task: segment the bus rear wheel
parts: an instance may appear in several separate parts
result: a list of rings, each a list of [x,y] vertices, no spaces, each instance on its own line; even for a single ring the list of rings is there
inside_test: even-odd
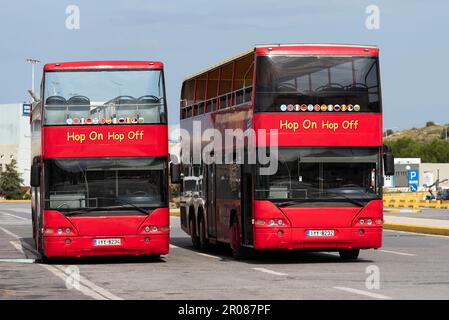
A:
[[[206,225],[204,217],[201,217],[200,220],[199,227],[199,231],[200,237],[199,235],[200,248],[203,250],[207,250],[210,248],[210,244],[207,238],[206,231]]]
[[[348,261],[353,260],[357,260],[360,252],[360,249],[347,249],[345,250],[340,250],[339,253],[341,259]]]
[[[190,232],[192,243],[194,249],[200,249],[200,242],[199,238],[196,234],[196,225],[195,220],[196,219],[192,218],[190,220]]]

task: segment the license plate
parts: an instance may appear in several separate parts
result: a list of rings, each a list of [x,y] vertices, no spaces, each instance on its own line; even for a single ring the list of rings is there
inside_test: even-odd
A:
[[[334,230],[307,230],[306,234],[307,234],[308,237],[333,237],[334,235]]]
[[[117,238],[118,239],[94,239],[94,246],[117,246],[121,245],[121,239]]]

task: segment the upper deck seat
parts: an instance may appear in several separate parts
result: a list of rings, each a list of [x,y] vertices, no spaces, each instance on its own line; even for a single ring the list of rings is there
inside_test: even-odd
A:
[[[90,118],[90,108],[91,110],[90,103],[90,99],[87,97],[79,95],[75,95],[77,96],[73,96],[67,101],[68,109],[68,117],[73,119],[74,118]]]
[[[67,102],[64,97],[55,95],[56,96],[49,96],[45,101],[45,114],[46,124],[65,124],[67,119],[67,113],[66,115],[67,106]]]

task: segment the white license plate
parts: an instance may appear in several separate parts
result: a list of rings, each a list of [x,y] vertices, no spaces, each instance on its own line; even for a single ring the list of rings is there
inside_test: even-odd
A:
[[[307,230],[306,233],[308,237],[333,237],[334,235],[334,230]]]
[[[121,245],[121,239],[117,238],[115,239],[94,239],[94,246],[117,246]]]

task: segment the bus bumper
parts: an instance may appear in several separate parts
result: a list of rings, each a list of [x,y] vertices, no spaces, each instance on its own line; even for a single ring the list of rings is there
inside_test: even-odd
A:
[[[81,257],[104,256],[126,255],[130,256],[147,255],[159,255],[168,254],[169,250],[169,234],[147,236],[149,235],[108,236],[108,238],[121,239],[121,244],[116,246],[94,246],[94,239],[107,238],[105,237],[82,236],[74,237],[44,237],[44,252],[47,257]]]
[[[382,243],[382,227],[377,227],[361,228],[351,227],[349,228],[338,228],[334,229],[334,236],[330,237],[309,237],[306,232],[309,228],[277,228],[273,229],[261,228],[255,228],[254,235],[254,248],[263,250],[272,249],[307,249],[321,251],[327,251],[358,248],[362,249],[375,248],[381,247]]]

